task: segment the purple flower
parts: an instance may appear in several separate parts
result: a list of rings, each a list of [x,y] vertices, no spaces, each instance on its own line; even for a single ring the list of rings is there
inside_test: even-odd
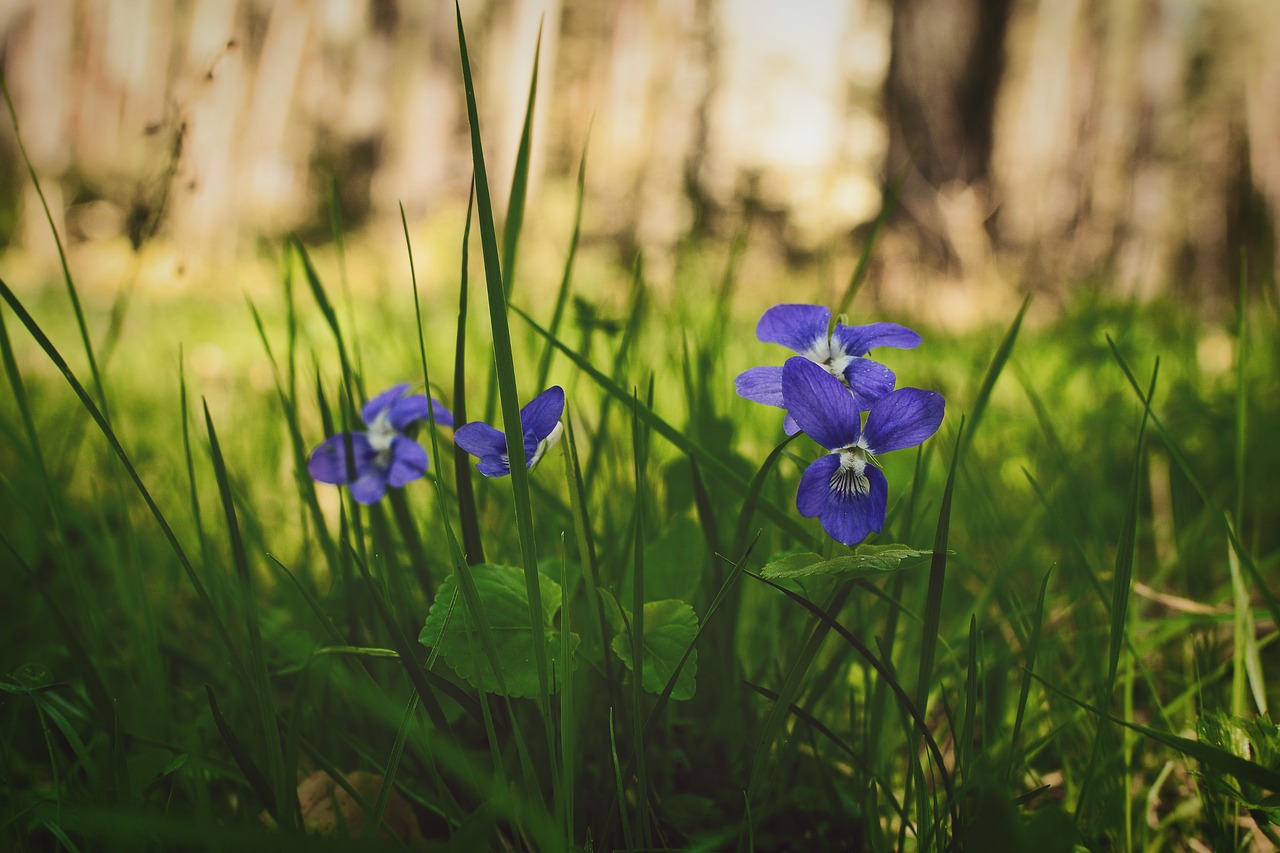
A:
[[[560,420],[564,407],[564,392],[560,386],[552,386],[530,401],[519,413],[527,468],[533,469],[548,449],[558,442],[564,428]],[[502,477],[510,473],[506,434],[483,422],[470,422],[458,428],[455,433],[455,443],[471,455],[480,458],[476,468],[486,477]]]
[[[419,421],[426,420],[432,410],[437,425],[452,426],[454,417],[441,403],[422,394],[405,394],[410,384],[403,383],[388,389],[366,403],[361,412],[368,431],[331,436],[312,451],[308,460],[308,471],[315,481],[337,485],[348,485],[355,500],[366,505],[375,503],[383,497],[388,486],[400,487],[425,475],[428,467],[428,456],[424,448],[404,433]],[[353,458],[346,458],[349,447]]]
[[[899,324],[882,322],[853,326],[837,323],[832,327],[830,309],[820,305],[780,304],[765,311],[757,325],[757,337],[763,342],[782,344],[836,376],[864,407],[882,398],[894,388],[896,378],[891,370],[865,356],[876,346],[914,348],[922,342],[919,334]],[[749,369],[735,379],[735,388],[740,396],[753,401],[784,408],[782,368],[766,366]],[[800,429],[789,410],[783,425],[788,435],[793,434]]]
[[[804,517],[818,517],[825,531],[834,539],[846,545],[856,545],[872,532],[880,532],[886,515],[888,488],[886,479],[874,462],[879,454],[920,444],[935,433],[944,415],[944,399],[939,393],[908,387],[890,391],[871,405],[864,428],[856,398],[831,374],[807,358],[792,357],[782,367],[782,384],[785,406],[806,434],[832,452],[811,463],[802,476],[797,495],[797,508]]]

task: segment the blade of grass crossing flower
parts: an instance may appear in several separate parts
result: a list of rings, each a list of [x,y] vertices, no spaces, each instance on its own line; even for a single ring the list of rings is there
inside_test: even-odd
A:
[[[229,537],[229,546],[240,586],[239,606],[246,626],[249,644],[249,692],[258,715],[266,751],[268,777],[273,790],[275,803],[281,807],[274,816],[283,827],[293,827],[296,807],[288,805],[294,800],[295,788],[291,772],[286,772],[279,728],[276,723],[273,696],[259,622],[257,599],[253,589],[251,570],[235,508],[229,476],[214,425],[206,402],[204,406],[204,415],[210,446],[210,453]]]
[[[109,423],[110,418],[106,394],[76,286],[69,267],[62,239],[35,169],[25,147],[19,125],[17,114],[9,92],[4,74],[0,72],[0,91],[3,95],[20,153],[40,202],[58,255],[68,295],[87,360],[99,409],[104,420]]]
[[[503,229],[502,264],[504,291],[508,300],[511,294],[516,270],[517,253],[527,197],[532,133],[538,83],[542,28],[540,20],[536,42],[534,59],[521,135],[514,167],[505,221]]]
[[[1006,778],[1011,780],[1015,764],[1018,760],[1021,731],[1029,698],[1031,675],[1035,670],[1035,664],[1039,651],[1049,579],[1052,573],[1052,568],[1045,573],[1041,584],[1037,607],[1032,626],[1032,631],[1025,652],[1026,660],[1010,742],[1009,760],[1006,770]]]
[[[474,193],[474,181],[469,196],[461,250],[461,269],[459,285],[459,304],[456,330],[453,397],[455,425],[460,426],[466,422],[466,325],[468,309],[469,275],[469,251]],[[485,559],[472,478],[471,457],[464,449],[455,445],[453,459],[463,551],[467,562],[473,565],[483,563]],[[423,355],[424,378],[426,373],[425,350],[422,343],[421,316],[419,312],[420,351]],[[440,459],[435,459],[438,472]],[[417,290],[415,285],[415,307]],[[406,245],[408,240],[406,224]],[[412,270],[412,253],[410,259]]]
[[[1206,506],[1211,509],[1213,516],[1231,545],[1274,621],[1280,625],[1280,602],[1260,574],[1257,566],[1252,557],[1242,544],[1221,506],[1214,500],[1194,472],[1173,436],[1155,412],[1150,411],[1150,423],[1174,462]],[[1109,334],[1107,339],[1113,355],[1142,404],[1148,404],[1141,387]]]
[[[585,170],[587,154],[587,147],[585,143],[577,172],[575,207],[572,233],[561,279],[548,328],[552,338],[558,334],[568,300],[573,269],[580,238],[583,203],[585,192]],[[538,366],[536,388],[546,388],[552,359],[555,349],[549,339],[545,344]]]
[[[498,682],[509,718],[513,721],[514,738],[524,778],[530,780],[534,778],[529,752],[520,725],[516,721],[502,671],[497,659],[495,642],[481,603],[478,590],[469,568],[469,555],[463,552],[445,513],[440,513],[455,572],[458,576],[465,603],[480,629],[480,643]],[[508,787],[505,768],[486,695],[481,691],[480,698],[481,710],[493,762],[504,790]],[[428,421],[432,457],[437,474],[431,477],[440,505],[447,503],[441,475],[441,456],[434,412],[429,406]],[[460,376],[465,335],[466,255],[468,240],[464,237],[463,251],[462,298],[463,305],[460,309],[457,355]],[[418,313],[420,358],[426,388],[432,388],[425,352],[420,313]],[[464,392],[460,383],[455,386],[457,405],[463,400]],[[455,416],[458,423],[465,419],[465,408],[460,415],[455,405]],[[406,246],[410,244],[402,209],[402,224],[405,228]],[[476,528],[477,558],[484,556],[479,551],[479,534]],[[411,280],[416,281],[410,249]],[[465,478],[469,486],[469,466],[466,467]],[[455,602],[451,601],[448,613],[452,614]],[[470,214],[464,229],[469,232]],[[434,661],[437,651],[433,649],[430,660]],[[548,736],[550,745],[550,723],[548,719]],[[474,497],[471,508],[474,513]]]
[[[536,549],[529,488],[511,341],[507,318],[507,306],[499,258],[494,217],[481,139],[475,94],[460,8],[455,3],[460,53],[470,130],[476,198],[488,296],[497,382],[510,463],[510,475],[534,641],[533,654],[539,682],[539,707],[545,711],[549,708],[550,689],[544,618],[538,575]],[[543,713],[549,744],[553,734],[550,717]]]
[[[671,425],[650,408],[640,405],[638,415],[657,433],[687,455],[695,457],[709,470],[713,471],[731,485],[740,488],[749,488],[750,483],[725,462]],[[630,404],[631,396],[620,384],[602,373],[589,361],[558,339],[553,337],[525,312],[514,304],[509,308],[536,332],[549,340],[574,363],[577,368],[585,373],[613,398]],[[795,521],[793,514],[783,510],[770,501],[762,498],[758,500],[759,509],[791,536],[802,542],[816,542],[815,537]]]

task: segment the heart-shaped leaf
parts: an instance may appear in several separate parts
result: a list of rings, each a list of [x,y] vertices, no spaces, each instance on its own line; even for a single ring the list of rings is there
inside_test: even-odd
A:
[[[840,575],[846,579],[866,577],[896,571],[909,566],[924,558],[930,557],[933,552],[928,550],[916,550],[904,545],[891,544],[887,545],[858,545],[853,553],[827,560],[812,552],[790,552],[779,554],[760,570],[761,576],[771,579],[779,579],[805,577],[816,575]]]
[[[494,646],[493,651],[509,696],[535,698],[540,690],[534,657],[534,639],[524,572],[518,567],[481,564],[470,567]],[[484,636],[460,593],[450,609],[457,587],[457,575],[451,575],[442,585],[429,613],[419,638],[422,644],[433,647],[458,675],[474,687],[492,693],[501,693],[501,688],[483,644]],[[572,662],[560,662],[561,651],[560,632],[552,627],[561,602],[560,585],[540,572],[539,576],[547,654],[556,675],[552,690],[558,689],[561,674]],[[569,636],[570,653],[577,649],[580,637],[572,631]]]

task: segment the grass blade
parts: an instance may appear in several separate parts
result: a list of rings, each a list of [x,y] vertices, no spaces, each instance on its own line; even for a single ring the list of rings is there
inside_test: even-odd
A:
[[[502,265],[504,292],[509,300],[514,282],[518,247],[526,203],[532,138],[532,128],[535,111],[540,59],[542,26],[540,21],[536,42],[534,59],[521,135],[516,157],[503,232]]]
[[[466,423],[466,322],[468,310],[470,235],[475,194],[473,182],[469,197],[461,253],[461,269],[459,289],[459,304],[455,344],[455,365],[453,396],[455,427]],[[453,458],[463,551],[467,562],[474,565],[485,561],[474,488],[471,471],[471,457],[464,449],[455,445]]]
[[[507,317],[507,306],[499,257],[491,198],[484,158],[473,82],[460,9],[455,5],[459,43],[470,129],[476,197],[488,295],[498,389],[510,464],[510,476],[534,642],[533,654],[540,685],[540,708],[548,709],[550,690],[544,619],[539,583],[534,529],[513,354]],[[543,716],[550,736],[550,718]]]
[[[259,623],[257,602],[253,588],[251,570],[235,508],[230,480],[214,425],[206,402],[204,414],[210,445],[211,456],[229,537],[229,545],[239,581],[240,604],[249,640],[249,691],[258,714],[267,751],[267,766],[274,795],[273,801],[278,807],[288,804],[284,811],[274,811],[273,816],[285,829],[295,826],[297,810],[292,772],[286,772],[282,744],[274,710],[273,697]]]

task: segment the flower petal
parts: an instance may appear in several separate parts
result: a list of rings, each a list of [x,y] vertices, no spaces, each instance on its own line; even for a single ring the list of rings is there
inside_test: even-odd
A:
[[[492,478],[505,476],[510,473],[509,461],[502,455],[494,455],[483,457],[477,464],[477,468],[482,475]]]
[[[891,392],[871,406],[865,430],[868,450],[877,454],[918,445],[936,432],[943,418],[945,405],[942,395],[937,392],[912,388],[901,388]]]
[[[537,396],[522,409],[520,414],[522,433],[526,436],[531,434],[539,441],[550,435],[563,414],[564,404],[564,390],[559,386],[552,386]]]
[[[828,336],[828,325],[832,314],[826,306],[801,304],[781,304],[772,307],[764,312],[757,326],[757,336],[760,341],[781,344],[798,353],[804,353],[812,348],[817,342],[825,342]]]
[[[794,435],[800,432],[801,428],[792,415],[789,412],[784,415],[784,433],[789,436]]]
[[[387,488],[388,478],[386,471],[376,467],[372,467],[350,484],[349,488],[354,499],[360,504],[367,505],[375,503],[383,497]]]
[[[438,400],[432,398],[430,402],[434,413],[434,419],[437,426],[454,427],[454,417],[451,412]]]
[[[362,409],[361,414],[365,423],[371,425],[380,414],[398,400],[409,387],[409,383],[400,383],[382,392],[367,402]]]
[[[474,421],[465,424],[457,429],[454,436],[455,444],[473,456],[480,457],[495,456],[506,453],[507,447],[505,434],[484,422]]]
[[[338,434],[328,438],[312,451],[308,460],[308,472],[312,478],[319,482],[336,485],[346,483],[350,480],[347,462],[348,434]],[[360,476],[371,466],[376,453],[371,446],[366,434],[362,432],[349,433],[350,444],[353,455],[355,476]]]
[[[888,488],[886,480],[881,470],[869,465],[863,470],[869,491],[850,490],[846,492],[836,489],[831,490],[826,506],[819,518],[825,531],[835,540],[849,546],[858,544],[872,532],[879,532],[883,525],[886,513]]]
[[[832,337],[847,355],[864,356],[872,349],[878,346],[887,346],[907,349],[917,347],[921,342],[921,336],[913,330],[895,323],[885,322],[877,322],[870,324],[849,326],[840,323],[836,326]]]
[[[844,375],[856,399],[864,405],[868,405],[878,400],[893,390],[896,380],[894,373],[882,364],[865,357],[855,357],[845,369]]]
[[[853,396],[840,381],[820,366],[803,357],[791,357],[783,366],[783,386],[784,402],[789,413],[806,433],[825,448],[834,449],[849,445],[856,441],[860,433],[860,412]]]
[[[758,403],[780,407],[784,406],[782,391],[782,368],[778,366],[763,366],[749,369],[738,375],[735,381],[735,389],[739,396]]]
[[[821,514],[826,507],[831,489],[830,480],[840,465],[840,454],[828,454],[811,463],[803,474],[797,491],[796,506],[803,517],[815,517]]]
[[[398,432],[402,432],[416,421],[428,419],[431,404],[436,401],[429,401],[424,394],[410,394],[394,401],[385,409],[388,422],[392,428]]]
[[[400,487],[425,475],[429,464],[428,454],[422,446],[412,439],[402,436],[396,436],[391,442],[391,462],[387,476],[389,486]]]

